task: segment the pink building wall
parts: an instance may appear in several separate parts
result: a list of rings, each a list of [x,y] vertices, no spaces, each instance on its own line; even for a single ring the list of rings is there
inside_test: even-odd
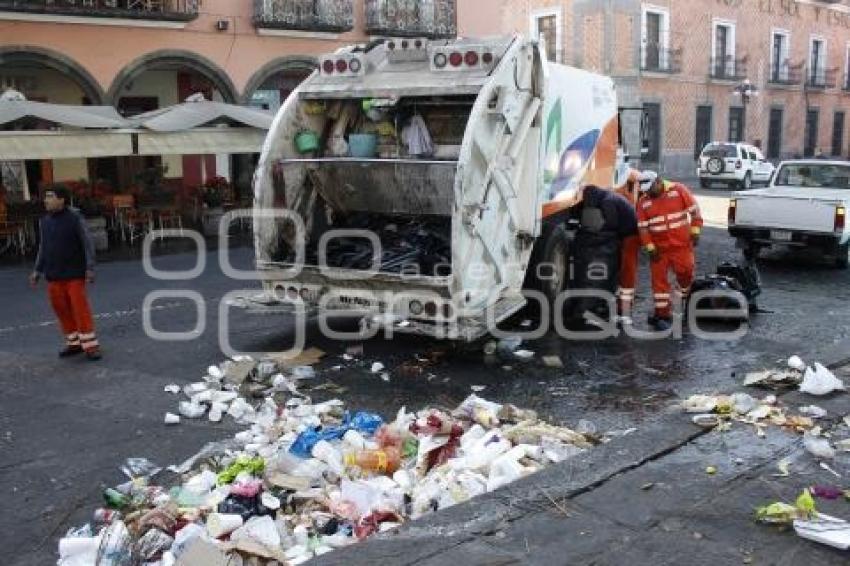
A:
[[[234,86],[238,97],[249,95],[245,90],[253,76],[266,65],[283,57],[314,57],[336,50],[339,46],[368,40],[364,27],[365,14],[363,0],[354,0],[354,29],[345,33],[281,32],[277,35],[263,35],[253,24],[253,2],[249,0],[202,0],[199,17],[187,23],[184,29],[169,29],[152,27],[105,25],[109,20],[101,19],[99,24],[83,23],[72,17],[63,18],[63,23],[26,21],[27,16],[6,12],[0,13],[0,52],[11,46],[30,46],[53,51],[71,59],[90,73],[104,92],[108,92],[119,73],[142,57],[161,50],[186,51],[207,59],[226,74]],[[498,33],[501,27],[500,10],[495,8],[505,0],[457,0],[459,35],[490,35]],[[217,31],[216,24],[220,19],[229,22],[228,31]]]

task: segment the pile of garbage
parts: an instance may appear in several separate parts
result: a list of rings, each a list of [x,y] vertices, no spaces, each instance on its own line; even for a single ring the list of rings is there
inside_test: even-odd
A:
[[[784,526],[792,525],[797,535],[803,538],[842,550],[850,550],[850,523],[842,519],[821,513],[816,508],[815,497],[823,499],[837,499],[842,496],[850,500],[850,491],[833,488],[826,486],[814,486],[803,490],[793,505],[783,502],[775,502],[756,509],[756,520],[761,523]]]
[[[376,252],[368,239],[358,236],[334,238],[327,245],[325,261],[328,267],[362,270],[370,270],[379,265],[378,271],[392,273],[412,273],[430,276],[447,276],[451,274],[451,223],[449,218],[414,219],[368,214],[353,214],[333,224],[334,228],[368,232],[377,237],[381,245],[380,256],[376,258]],[[307,251],[306,263],[319,266],[318,245],[309,245]],[[290,259],[295,260],[294,254]]]
[[[130,460],[123,468],[131,481],[104,492],[104,507],[95,511],[92,524],[70,533],[59,542],[60,566],[104,565],[219,566],[238,564],[298,564],[398,526],[408,520],[463,502],[579,454],[601,440],[594,431],[584,433],[544,423],[534,411],[492,402],[472,394],[452,411],[428,408],[412,414],[402,407],[391,422],[374,413],[347,411],[340,399],[315,403],[297,391],[298,375],[308,372],[299,365],[279,374],[275,363],[242,358],[211,367],[204,381],[184,388],[190,399],[181,403],[182,415],[216,420],[225,414],[251,426],[225,442],[210,444],[186,462],[168,469],[178,475],[171,490],[152,481],[162,472],[147,460]],[[242,397],[248,391],[260,395],[255,399]]]
[[[766,427],[773,426],[784,427],[800,432],[805,432],[815,428],[815,419],[826,417],[826,411],[815,406],[801,408],[800,412],[806,414],[791,415],[786,407],[781,404],[775,395],[771,394],[759,399],[745,393],[736,393],[731,395],[711,395],[695,394],[683,401],[681,405],[684,411],[693,414],[692,420],[696,425],[706,428],[716,428],[721,431],[728,430],[735,421],[753,426],[758,436],[766,436]]]
[[[845,391],[845,384],[833,374],[830,370],[819,363],[815,363],[814,368],[810,367],[798,356],[791,356],[788,361],[786,368],[775,370],[768,370],[746,374],[744,386],[756,386],[776,389],[797,387],[802,392],[818,396],[822,396],[838,391]]]

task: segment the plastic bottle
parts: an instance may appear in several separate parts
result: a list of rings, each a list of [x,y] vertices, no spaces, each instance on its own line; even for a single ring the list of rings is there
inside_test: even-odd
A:
[[[392,474],[397,471],[400,465],[400,454],[398,449],[390,446],[380,450],[365,450],[346,454],[344,460],[345,466],[356,466],[362,469],[382,473]]]
[[[107,488],[103,493],[103,497],[106,504],[109,508],[120,510],[128,506],[130,502],[130,497],[121,493],[113,488]]]

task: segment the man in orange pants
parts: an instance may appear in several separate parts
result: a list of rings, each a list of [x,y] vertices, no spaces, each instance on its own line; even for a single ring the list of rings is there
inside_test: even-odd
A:
[[[45,191],[44,202],[48,214],[40,222],[40,245],[35,267],[30,277],[31,286],[35,287],[41,278],[45,277],[48,283],[48,293],[50,301],[66,339],[66,346],[58,353],[62,358],[84,353],[90,361],[102,358],[95,332],[94,323],[85,288],[86,284],[94,282],[94,247],[88,233],[84,218],[74,209],[69,208],[70,197],[68,189],[62,186],[54,186]]]
[[[686,300],[695,277],[695,264],[694,247],[698,242],[703,224],[699,206],[689,189],[682,184],[663,181],[655,172],[647,171],[640,174],[638,181],[641,194],[638,204],[638,228],[641,244],[651,260],[651,274],[655,308],[654,314],[650,319],[650,324],[660,331],[670,330],[672,315],[672,299],[671,286],[668,278],[670,270],[674,273],[683,299]]]
[[[621,324],[632,324],[631,314],[636,292],[639,257],[641,244],[639,235],[635,234],[624,239],[621,245],[621,258],[619,280],[618,303],[618,312]],[[638,171],[628,168],[625,184],[614,190],[626,199],[636,209],[639,196],[638,183]]]

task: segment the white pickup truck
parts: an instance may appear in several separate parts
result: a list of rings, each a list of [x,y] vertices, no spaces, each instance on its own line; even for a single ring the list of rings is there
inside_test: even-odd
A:
[[[781,163],[767,188],[737,192],[730,197],[729,214],[729,232],[749,257],[756,257],[761,249],[776,246],[814,249],[833,259],[837,267],[845,269],[850,265],[850,229],[846,222],[847,207],[850,202],[850,161],[796,160]]]

